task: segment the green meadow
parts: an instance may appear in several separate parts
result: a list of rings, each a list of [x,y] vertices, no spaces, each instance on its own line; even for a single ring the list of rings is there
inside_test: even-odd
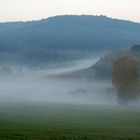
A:
[[[26,102],[27,103],[0,103],[0,140],[140,140],[140,111],[139,107],[122,106],[120,105],[116,106],[82,105],[78,105],[50,103],[44,103],[34,102],[30,103]]]

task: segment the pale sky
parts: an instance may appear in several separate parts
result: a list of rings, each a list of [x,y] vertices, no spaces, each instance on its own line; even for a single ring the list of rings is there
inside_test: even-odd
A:
[[[60,15],[66,15],[73,14],[79,15],[83,14],[94,15],[104,15],[115,18],[131,20],[133,21],[140,22],[140,0],[0,0],[0,22],[7,21],[31,20],[36,20],[49,17],[51,16]]]

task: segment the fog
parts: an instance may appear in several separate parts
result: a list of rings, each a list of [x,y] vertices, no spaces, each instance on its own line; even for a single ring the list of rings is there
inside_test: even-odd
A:
[[[115,92],[112,88],[112,85],[110,81],[100,81],[92,79],[92,80],[85,79],[81,80],[77,79],[64,79],[58,78],[60,79],[51,78],[47,77],[47,75],[51,74],[57,74],[81,69],[90,67],[92,65],[99,59],[97,58],[92,58],[94,59],[89,59],[71,62],[68,66],[67,63],[65,66],[57,68],[41,70],[39,71],[29,71],[25,70],[23,75],[15,78],[11,78],[1,79],[0,82],[1,87],[0,90],[0,101],[3,102],[44,102],[48,103],[49,102],[73,104],[87,104],[106,105],[118,105],[117,97]],[[44,80],[40,77],[45,76]]]
[[[107,95],[104,90],[107,88],[105,87],[110,85],[108,84],[103,84],[96,82],[88,82],[84,81],[78,82],[70,80],[71,81],[62,80],[48,79],[45,81],[33,81],[29,80],[19,81],[19,79],[15,81],[14,82],[10,81],[1,82],[0,96],[0,100],[3,101],[15,101],[17,102],[22,101],[26,101],[31,102],[29,101],[46,102],[56,102],[69,103],[73,103],[78,104],[76,103],[85,104],[114,104],[114,95]]]
[[[24,71],[24,79],[26,75],[27,78],[40,77],[41,77],[49,75],[58,74],[62,74],[68,72],[74,71],[81,70],[85,68],[88,68],[94,64],[99,60],[99,56],[95,56],[92,58],[87,58],[79,60],[65,62],[57,64],[53,64],[53,65],[51,64],[47,66],[48,67],[44,69],[44,68],[39,69],[37,70],[33,70],[29,68],[27,68],[25,67],[23,71]]]

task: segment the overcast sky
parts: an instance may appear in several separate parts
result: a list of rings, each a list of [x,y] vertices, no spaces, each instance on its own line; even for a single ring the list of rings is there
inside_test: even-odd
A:
[[[78,14],[101,15],[105,15],[111,17],[130,20],[140,22],[140,0],[0,0],[0,21],[9,21],[30,20],[35,20],[57,15],[74,14]]]

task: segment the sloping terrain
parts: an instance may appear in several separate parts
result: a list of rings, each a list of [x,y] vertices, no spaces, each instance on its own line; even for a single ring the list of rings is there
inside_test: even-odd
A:
[[[112,52],[104,56],[102,56],[94,65],[94,61],[93,64],[91,67],[89,67],[82,69],[69,72],[61,73],[63,74],[57,74],[51,75],[48,77],[55,78],[71,78],[80,79],[82,78],[90,80],[91,79],[95,79],[104,80],[111,79],[112,75],[112,66],[114,62],[122,57],[128,57],[130,59],[140,61],[140,45],[135,45],[125,51],[120,51]]]
[[[140,61],[140,45],[135,45],[133,46],[129,49],[130,50],[117,52],[110,53],[101,58],[96,64],[91,67],[93,70],[95,74],[95,77],[101,79],[99,78],[103,79],[105,78],[106,79],[111,78],[112,74],[112,66],[114,62],[122,57],[128,57],[130,59]]]
[[[46,19],[43,19],[39,21],[22,22],[0,23],[0,64],[23,64],[31,66],[43,66],[52,63],[65,61],[82,58],[90,55],[94,53],[103,51],[125,49],[129,46],[136,43],[140,43],[140,24],[128,21],[113,19],[103,16],[57,16]]]

